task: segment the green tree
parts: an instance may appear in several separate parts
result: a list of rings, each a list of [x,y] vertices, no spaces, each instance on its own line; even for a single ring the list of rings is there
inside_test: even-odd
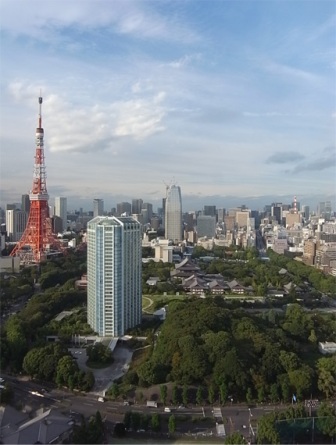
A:
[[[330,404],[325,403],[321,403],[317,411],[318,418],[316,423],[318,428],[323,434],[332,438],[336,435],[336,417],[333,408]]]
[[[172,401],[174,405],[177,405],[179,402],[179,390],[177,386],[177,385],[174,384],[173,388],[172,389]]]
[[[223,382],[220,386],[219,388],[221,404],[224,405],[228,396],[228,388],[226,384],[226,383]]]
[[[169,432],[170,434],[174,434],[176,430],[176,419],[174,415],[173,414],[169,417],[168,426]]]
[[[114,382],[111,386],[109,390],[109,395],[114,399],[118,398],[120,394],[120,392],[118,384]]]
[[[136,412],[132,412],[131,417],[131,427],[133,431],[137,431],[140,427],[141,421],[140,413]]]
[[[253,400],[253,393],[251,388],[249,386],[246,393],[246,400],[248,404],[251,404]]]
[[[313,324],[310,318],[306,313],[301,306],[295,303],[288,306],[286,310],[285,319],[283,325],[283,329],[291,334],[291,335],[296,336],[303,340],[307,339],[313,327]]]
[[[167,386],[165,385],[160,385],[160,397],[163,404],[165,405],[166,404],[168,389],[167,391]]]
[[[292,371],[299,368],[301,364],[300,360],[297,355],[293,352],[290,352],[283,350],[280,351],[279,360],[281,365],[286,372]]]
[[[43,359],[42,349],[40,348],[33,348],[26,354],[24,358],[22,367],[25,372],[31,377],[35,377],[39,375],[40,366]]]
[[[336,390],[336,356],[332,356],[330,357],[326,357],[320,358],[317,362],[318,382],[318,386],[319,390],[323,392],[328,399],[330,395],[335,394]]]
[[[156,432],[160,431],[161,428],[160,415],[156,413],[155,412],[152,416],[151,422],[151,426],[152,430]]]
[[[291,397],[291,391],[289,381],[287,373],[286,375],[282,375],[279,379],[280,382],[282,399],[284,403],[288,403],[290,401]]]
[[[275,383],[270,386],[270,399],[272,403],[275,403],[279,401],[279,397],[278,384]]]
[[[265,415],[258,419],[257,438],[257,444],[280,444],[280,438],[278,433],[275,427],[276,416],[273,414],[269,415]]]
[[[224,444],[229,445],[242,445],[246,444],[246,441],[244,437],[241,433],[237,432],[235,432],[225,437]]]
[[[182,395],[182,401],[184,405],[188,405],[189,400],[188,387],[189,386],[185,385],[183,386]]]
[[[88,361],[96,363],[109,364],[113,362],[113,358],[111,350],[107,347],[101,343],[97,343],[95,344],[87,347],[87,351]]]
[[[204,390],[202,386],[198,386],[196,394],[196,402],[199,406],[200,405],[203,403],[203,394]]]
[[[208,387],[208,398],[209,404],[213,404],[215,400],[215,389],[213,385],[210,385],[209,389]]]
[[[292,371],[288,372],[289,381],[293,388],[295,388],[296,394],[299,399],[302,399],[304,395],[308,393],[312,386],[312,380],[313,374],[312,370],[308,365],[304,365],[299,369]]]
[[[24,330],[23,322],[16,316],[11,316],[7,321],[5,326],[8,345],[10,352],[10,359],[13,366],[14,370],[18,371],[21,370],[23,360],[28,348],[27,337]]]
[[[70,356],[65,356],[58,360],[56,375],[56,382],[59,386],[68,384],[68,380],[71,375],[75,374],[78,370],[78,366]]]
[[[309,335],[308,339],[311,343],[316,344],[317,342],[317,338],[316,333],[314,329],[311,329],[310,335]]]
[[[258,400],[260,403],[264,401],[266,397],[265,390],[264,386],[260,386],[258,389],[257,393],[258,395]]]

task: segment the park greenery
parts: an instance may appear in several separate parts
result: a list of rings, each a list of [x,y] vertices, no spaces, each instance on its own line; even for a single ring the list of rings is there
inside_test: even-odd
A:
[[[86,391],[91,389],[94,383],[93,373],[80,371],[76,362],[68,351],[67,347],[72,335],[77,334],[93,334],[92,330],[87,323],[84,307],[86,303],[86,292],[75,289],[74,283],[86,269],[86,259],[82,253],[70,252],[67,256],[40,264],[40,274],[36,267],[25,268],[19,275],[3,279],[5,296],[9,300],[11,291],[17,282],[20,286],[30,286],[30,291],[26,295],[26,304],[20,312],[9,317],[2,328],[0,340],[1,352],[1,368],[17,373],[23,371],[32,377],[55,383],[60,386],[66,386]],[[72,312],[70,316],[58,321],[54,320],[56,316],[65,309]],[[46,336],[58,335],[60,340],[56,343],[48,343]],[[18,295],[14,294],[11,298],[14,302]],[[39,285],[43,289],[43,293],[39,291]]]
[[[263,304],[269,309],[257,315],[245,310],[248,306],[238,300],[229,303],[220,296],[208,296],[203,301],[192,297],[183,301],[168,294],[183,293],[181,282],[172,280],[171,273],[175,264],[150,261],[143,264],[143,290],[151,295],[161,295],[164,299],[156,304],[167,304],[168,319],[162,324],[157,320],[145,321],[146,325],[131,329],[130,334],[139,335],[146,330],[148,348],[141,355],[142,359],[132,364],[130,372],[124,376],[119,392],[128,385],[144,387],[160,383],[163,392],[167,382],[182,390],[175,396],[185,403],[192,400],[224,403],[230,393],[235,400],[289,402],[293,392],[301,399],[312,393],[329,398],[336,392],[336,370],[335,357],[320,357],[317,346],[319,341],[334,341],[335,315],[305,310],[301,304],[309,305],[309,301],[321,302],[321,292],[335,299],[336,278],[282,255],[268,251],[269,262],[260,260],[256,249],[223,248],[215,246],[211,252],[196,246],[192,256],[204,273],[213,274],[221,273],[225,280],[237,279],[243,286],[251,286],[257,295],[265,295],[269,286],[279,289],[291,282],[301,288],[300,302],[297,301],[298,295],[293,287],[287,298]],[[57,384],[85,390],[92,384],[92,376],[81,373],[66,348],[74,334],[89,335],[93,333],[86,319],[86,292],[75,289],[75,282],[86,270],[86,253],[71,251],[66,256],[42,263],[39,267],[24,268],[20,274],[3,277],[1,281],[2,309],[25,297],[27,303],[20,312],[8,318],[1,330],[1,368],[16,372],[25,372],[35,378],[53,381]],[[88,348],[89,362],[102,365],[111,363],[112,357],[104,347]],[[58,345],[47,344],[46,336],[59,336]],[[145,281],[154,276],[160,279],[156,286],[148,286]],[[58,321],[55,317],[64,310],[71,311],[68,316]],[[289,303],[284,314],[271,309]],[[161,392],[161,399],[166,400],[168,395]],[[190,394],[190,385],[196,389]],[[286,273],[278,274],[284,268]]]
[[[97,344],[89,345],[86,349],[88,359],[87,364],[89,367],[101,367],[110,365],[114,362],[112,351],[102,343],[95,343]]]
[[[151,414],[141,413],[134,411],[127,411],[124,416],[124,420],[123,422],[127,430],[135,431],[142,430],[147,431],[150,429],[155,432],[159,432],[161,429],[161,416],[157,413]]]
[[[87,422],[83,416],[80,425],[75,425],[73,431],[71,439],[71,443],[76,444],[96,444],[103,443],[104,436],[105,432],[105,428],[103,420],[100,411],[97,411],[95,415],[90,417]]]
[[[216,246],[210,251],[200,246],[195,246],[192,257],[197,263],[203,274],[221,274],[225,280],[230,281],[234,279],[246,287],[251,286],[255,295],[260,296],[266,296],[269,287],[282,291],[285,285],[292,283],[293,287],[290,297],[294,300],[298,296],[294,289],[296,287],[300,288],[300,293],[305,295],[305,299],[316,301],[324,293],[336,298],[336,278],[330,275],[325,275],[321,271],[286,256],[277,254],[270,249],[266,252],[270,261],[262,261],[258,255],[258,251],[254,248],[244,249],[222,247]],[[143,264],[142,286],[144,294],[158,294],[162,293],[173,294],[184,291],[180,280],[171,278],[170,273],[176,266],[172,263],[157,262],[151,260]],[[148,285],[147,281],[151,276],[160,278],[156,285]],[[285,274],[278,274],[281,269],[286,270]]]
[[[155,347],[148,350],[146,360],[135,369],[138,379],[138,385],[145,386],[174,382],[179,385],[203,387],[197,391],[196,396],[199,400],[206,399],[210,404],[217,400],[224,404],[229,394],[236,400],[246,400],[249,404],[253,401],[290,402],[293,392],[300,401],[312,393],[329,398],[336,391],[336,356],[321,357],[318,351],[318,341],[333,340],[335,315],[306,312],[299,304],[290,304],[283,315],[270,310],[262,315],[246,313],[241,310],[229,310],[221,297],[201,299],[173,302],[168,307],[168,315],[155,342]],[[166,398],[165,386],[161,386],[161,400]]]

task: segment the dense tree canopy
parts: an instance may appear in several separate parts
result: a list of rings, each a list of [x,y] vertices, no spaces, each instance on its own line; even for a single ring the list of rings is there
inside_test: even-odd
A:
[[[333,359],[320,359],[316,364],[317,374],[308,359],[309,355],[317,356],[317,345],[308,340],[310,328],[314,327],[319,333],[320,323],[324,323],[324,319],[316,319],[314,315],[303,311],[299,305],[291,305],[283,317],[273,317],[271,321],[259,315],[252,315],[240,310],[227,310],[222,300],[209,298],[204,300],[174,301],[168,308],[168,317],[163,325],[150,358],[136,370],[142,385],[161,384],[171,380],[179,384],[211,386],[215,389],[215,398],[218,400],[228,393],[233,394],[235,399],[265,400],[290,402],[293,392],[300,401],[313,391],[321,391],[330,394],[334,386],[333,374],[334,366]]]

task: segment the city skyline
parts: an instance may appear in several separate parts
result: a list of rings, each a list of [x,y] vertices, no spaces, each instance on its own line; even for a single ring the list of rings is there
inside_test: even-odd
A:
[[[32,183],[36,116],[36,99],[42,89],[45,148],[49,196],[67,196],[69,208],[84,207],[96,197],[102,198],[107,206],[139,197],[158,206],[164,195],[164,183],[172,180],[182,188],[183,211],[192,210],[193,202],[218,205],[234,198],[237,205],[271,197],[271,202],[296,195],[302,203],[315,207],[318,201],[330,199],[335,209],[335,38],[336,10],[333,1],[214,2],[95,1],[79,2],[75,0],[59,9],[59,2],[12,2],[4,0],[1,5],[2,69],[1,96],[1,205],[17,201],[22,194],[29,193]]]

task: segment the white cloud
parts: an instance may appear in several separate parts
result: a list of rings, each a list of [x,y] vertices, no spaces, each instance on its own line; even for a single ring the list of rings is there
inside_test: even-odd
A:
[[[48,124],[48,144],[52,152],[84,152],[111,149],[117,154],[116,141],[122,137],[129,137],[135,140],[145,139],[165,128],[162,122],[165,113],[163,103],[166,94],[162,91],[150,97],[145,97],[122,101],[116,101],[110,104],[80,106],[72,104],[62,97],[56,94],[49,94],[44,97],[42,113],[47,116]],[[14,82],[9,85],[9,92],[17,100],[28,103],[36,103],[36,114],[37,112],[37,95],[32,102],[33,92],[38,91],[36,87],[22,82]]]
[[[202,59],[201,58],[201,54],[199,53],[196,54],[186,55],[178,59],[168,63],[167,65],[173,68],[177,68],[178,69],[184,67],[192,62],[193,61]]]
[[[296,67],[291,66],[284,64],[273,62],[269,62],[264,65],[264,67],[266,70],[278,76],[288,78],[289,80],[293,79],[301,82],[303,81],[313,83],[317,83],[321,81],[320,76]]]
[[[149,101],[136,99],[120,104],[119,108],[119,114],[116,125],[115,132],[115,136],[130,136],[136,139],[142,139],[164,129],[164,127],[161,122],[164,116],[164,111],[161,104],[165,96],[164,92],[160,92]]]
[[[129,35],[139,38],[153,38],[174,41],[194,42],[198,40],[197,34],[192,30],[175,18],[168,18],[157,13],[148,2],[137,1],[109,0],[86,1],[74,0],[70,2],[54,0],[36,0],[32,3],[24,0],[3,0],[1,5],[2,21],[2,29],[14,36],[25,36],[44,41],[51,41],[58,40],[63,38],[61,31],[65,28],[89,32],[102,28],[120,34]]]

